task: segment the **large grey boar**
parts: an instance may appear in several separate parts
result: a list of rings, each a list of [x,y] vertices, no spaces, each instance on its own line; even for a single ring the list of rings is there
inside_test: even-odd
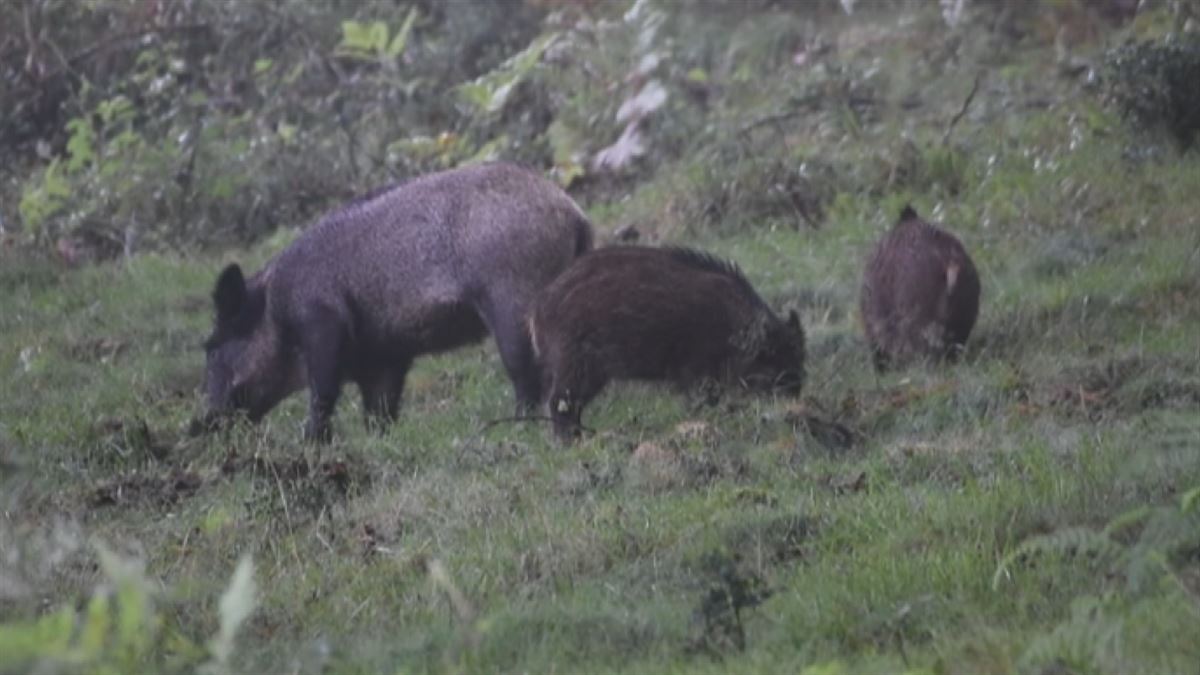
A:
[[[557,435],[565,441],[580,432],[582,410],[610,380],[668,381],[683,389],[708,382],[740,384],[755,390],[779,390],[792,395],[799,393],[804,379],[804,333],[794,311],[783,321],[770,309],[735,265],[691,249],[620,246],[595,250],[579,258],[543,292],[535,304],[529,320],[534,347],[543,376],[543,395]]]
[[[513,165],[494,163],[430,174],[368,196],[328,214],[247,280],[236,263],[220,273],[213,295],[216,310],[215,329],[206,344],[207,427],[239,410],[256,422],[290,394],[308,385],[310,399],[305,438],[327,440],[330,435],[329,421],[344,381],[356,383],[369,421],[388,422],[395,418],[407,371],[417,356],[451,349],[482,339],[487,331],[494,337],[520,406],[530,407],[540,401],[540,384],[524,319],[532,299],[578,256],[593,247],[592,227],[573,200],[551,181]]]
[[[906,206],[895,225],[877,244],[866,265],[860,299],[860,311],[867,339],[872,349],[876,370],[882,370],[891,363],[911,361],[916,358],[955,357],[962,349],[977,319],[981,291],[979,278],[974,264],[959,240],[949,233],[921,219],[912,207]]]

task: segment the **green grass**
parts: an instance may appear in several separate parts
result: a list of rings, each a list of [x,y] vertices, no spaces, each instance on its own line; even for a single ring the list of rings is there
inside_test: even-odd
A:
[[[1113,561],[1063,548],[1017,560],[996,585],[992,579],[1005,556],[1033,536],[1104,526],[1142,506],[1176,509],[1181,495],[1200,484],[1200,191],[1200,156],[1167,154],[1155,162],[1130,163],[1122,151],[1134,138],[1073,83],[1059,83],[1054,109],[965,119],[955,136],[961,155],[939,149],[941,128],[960,103],[950,100],[826,147],[815,137],[804,146],[868,163],[893,151],[888,129],[909,128],[919,140],[914,183],[840,187],[819,230],[784,217],[726,227],[666,223],[661,233],[735,258],[769,302],[799,308],[809,335],[809,382],[802,402],[733,396],[702,409],[657,387],[612,386],[588,409],[585,423],[598,433],[561,448],[541,425],[484,425],[511,413],[511,390],[490,344],[422,360],[411,374],[401,421],[379,437],[363,430],[356,394],[348,388],[337,415],[335,444],[320,450],[300,444],[304,397],[289,399],[260,426],[199,439],[186,436],[187,421],[198,412],[210,286],[221,266],[236,257],[253,268],[291,236],[225,256],[144,255],[124,263],[67,271],[48,261],[6,254],[0,262],[0,467],[4,472],[1,579],[17,579],[22,591],[0,595],[0,622],[20,622],[81,602],[106,578],[94,565],[93,538],[144,561],[164,626],[197,642],[218,629],[218,599],[241,554],[256,560],[259,607],[239,636],[235,668],[293,672],[558,671],[617,672],[1187,672],[1200,662],[1200,528],[1169,538],[1148,525],[1122,537],[1129,555]],[[963,363],[874,375],[855,314],[861,263],[870,245],[909,199],[959,233],[979,265],[985,288],[982,315]],[[687,194],[691,174],[665,171],[632,197],[593,206],[602,230],[631,218],[674,213],[664,200]],[[705,597],[730,585],[720,566],[770,592],[739,612],[744,651],[702,609]],[[949,72],[929,83],[898,61],[892,90],[960,91],[962,79]],[[1047,66],[1026,59],[1004,70],[1009,86],[1044,89]],[[797,421],[805,412],[849,432],[855,443],[829,443]],[[781,105],[781,95],[746,103],[748,119]],[[1002,111],[1002,94],[989,94],[980,107]]]

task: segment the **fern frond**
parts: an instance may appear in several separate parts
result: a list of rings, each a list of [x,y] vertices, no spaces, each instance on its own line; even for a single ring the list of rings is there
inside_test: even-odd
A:
[[[1037,555],[1090,555],[1101,558],[1118,555],[1124,551],[1124,547],[1110,538],[1106,533],[1085,527],[1069,527],[1047,534],[1030,538],[1020,544],[1017,548],[1002,559],[993,577],[992,585],[994,590],[998,590],[1001,580],[1010,576],[1010,567],[1019,560]]]
[[[1184,493],[1181,502],[1181,511],[1184,513],[1189,513],[1200,504],[1200,486],[1196,486]]]
[[[1153,513],[1153,508],[1146,506],[1141,506],[1125,512],[1117,516],[1109,522],[1103,530],[1103,534],[1110,538],[1130,527],[1140,524]]]
[[[1118,665],[1123,660],[1122,639],[1124,628],[1124,618],[1111,610],[1112,598],[1092,596],[1084,596],[1072,603],[1071,617],[1057,626],[1048,634],[1035,639],[1020,659],[1018,671],[1023,672],[1036,672],[1043,666],[1054,664],[1065,665],[1068,672],[1098,673],[1103,672],[1120,672]]]

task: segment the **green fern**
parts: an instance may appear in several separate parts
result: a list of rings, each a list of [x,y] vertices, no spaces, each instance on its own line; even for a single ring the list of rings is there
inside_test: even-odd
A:
[[[1131,546],[1127,567],[1123,570],[1131,591],[1140,593],[1154,590],[1164,575],[1177,573],[1179,569],[1195,564],[1195,552],[1200,550],[1200,509],[1163,508],[1154,511],[1147,520],[1137,541]]]
[[[999,589],[1001,582],[1011,576],[1010,568],[1017,562],[1038,555],[1052,555],[1062,557],[1070,555],[1088,555],[1101,560],[1120,555],[1124,549],[1120,544],[1112,539],[1104,532],[1085,527],[1073,527],[1034,537],[1023,542],[1000,562],[992,580],[993,589]]]
[[[1141,506],[1119,515],[1110,521],[1104,528],[1103,533],[1109,537],[1113,537],[1144,522],[1149,517],[1154,513],[1153,509],[1147,506]]]
[[[1058,671],[1080,673],[1122,672],[1120,665],[1123,659],[1122,638],[1124,619],[1115,610],[1115,600],[1110,597],[1085,596],[1072,603],[1070,618],[1056,627],[1049,634],[1035,638],[1017,663],[1019,672],[1038,672],[1049,666],[1058,666]]]
[[[998,590],[1002,581],[1010,577],[1014,563],[1038,555],[1086,555],[1099,562],[1124,562],[1123,574],[1135,589],[1143,586],[1149,569],[1162,570],[1163,566],[1170,566],[1173,559],[1189,551],[1200,550],[1200,511],[1194,507],[1200,496],[1200,486],[1186,492],[1179,507],[1138,507],[1116,516],[1101,531],[1088,527],[1070,527],[1025,540],[1001,560],[993,576],[992,585],[994,590]],[[1141,525],[1135,543],[1127,545],[1114,538]]]
[[[1146,641],[1143,647],[1152,651],[1162,625],[1156,620],[1154,631],[1147,631],[1142,610],[1166,602],[1181,602],[1192,611],[1179,614],[1187,625],[1173,627],[1179,635],[1197,631],[1195,619],[1200,606],[1180,572],[1196,567],[1195,552],[1200,550],[1200,511],[1194,507],[1200,496],[1200,488],[1194,488],[1185,494],[1178,507],[1139,507],[1116,516],[1102,530],[1086,527],[1072,527],[1028,539],[1001,560],[992,580],[994,590],[1011,575],[1015,564],[1035,556],[1087,556],[1094,562],[1105,565],[1113,577],[1124,582],[1102,596],[1085,595],[1073,601],[1070,617],[1047,634],[1034,639],[1020,659],[1020,671],[1037,671],[1049,667],[1070,672],[1092,673],[1121,672],[1125,669],[1124,641],[1129,633]],[[1117,537],[1128,534],[1134,537],[1132,543],[1122,543]],[[1175,583],[1161,583],[1168,578]]]
[[[1190,513],[1200,502],[1200,486],[1196,486],[1185,493],[1181,500],[1181,511],[1184,513]]]

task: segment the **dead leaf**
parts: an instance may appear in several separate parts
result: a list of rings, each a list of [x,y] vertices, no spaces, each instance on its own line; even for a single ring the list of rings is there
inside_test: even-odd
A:
[[[627,125],[620,138],[613,144],[597,152],[593,159],[593,170],[604,170],[617,171],[625,167],[638,157],[642,156],[646,150],[641,133],[638,128],[638,121],[634,120]]]

